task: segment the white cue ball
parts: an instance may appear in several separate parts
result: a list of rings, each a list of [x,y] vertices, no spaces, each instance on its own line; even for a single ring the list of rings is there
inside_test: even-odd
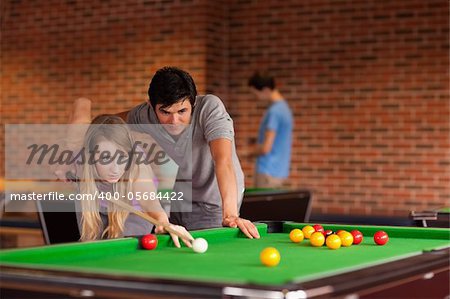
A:
[[[208,244],[206,240],[203,238],[198,238],[194,240],[192,246],[193,244],[193,251],[197,253],[202,253],[206,252],[208,248]]]

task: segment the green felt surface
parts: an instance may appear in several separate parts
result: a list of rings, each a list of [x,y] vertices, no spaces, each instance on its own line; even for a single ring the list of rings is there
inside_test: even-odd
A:
[[[244,198],[245,196],[258,195],[269,195],[280,194],[288,192],[292,191],[291,190],[285,189],[265,188],[246,188],[244,192]]]
[[[450,207],[444,207],[446,208],[442,208],[437,211],[439,212],[446,213],[450,213]]]
[[[270,188],[246,188],[244,191],[244,196],[246,195],[259,194],[272,193],[278,191],[278,192],[281,191],[276,189]]]
[[[257,225],[262,237],[258,240],[246,239],[237,229],[225,228],[193,232],[193,237],[202,237],[208,240],[209,248],[205,254],[198,254],[187,248],[176,249],[167,236],[158,236],[159,244],[157,250],[149,251],[140,249],[137,238],[131,238],[84,243],[80,243],[14,250],[4,250],[0,252],[0,264],[77,271],[93,273],[100,273],[186,280],[196,280],[227,283],[253,283],[263,285],[278,285],[290,282],[299,282],[319,277],[323,277],[419,254],[424,250],[430,250],[450,246],[448,229],[360,226],[332,225],[324,225],[325,229],[344,229],[348,230],[359,229],[365,236],[362,244],[336,250],[331,250],[326,247],[317,248],[311,247],[307,239],[299,244],[292,243],[287,236],[290,230],[297,227],[302,228],[304,224],[288,224],[284,226],[285,233],[266,233],[266,225],[262,224]],[[269,246],[277,248],[281,254],[281,262],[277,267],[269,268],[262,265],[259,259],[260,251]],[[389,243],[383,247],[374,244],[372,237],[375,232],[382,229],[390,235]]]

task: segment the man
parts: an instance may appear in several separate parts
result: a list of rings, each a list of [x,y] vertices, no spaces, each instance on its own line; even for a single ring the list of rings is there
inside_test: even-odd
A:
[[[233,122],[220,99],[213,95],[198,96],[195,84],[191,76],[183,70],[173,67],[164,67],[156,72],[150,84],[148,92],[149,101],[140,105],[129,111],[118,114],[139,131],[149,134],[179,166],[174,191],[182,196],[183,201],[172,201],[170,216],[170,222],[183,226],[190,230],[225,226],[230,227],[239,227],[248,238],[259,238],[259,233],[251,221],[239,217],[239,209],[242,199],[244,187],[244,176],[235,150]],[[150,123],[157,126],[148,126]]]
[[[266,74],[256,73],[249,79],[248,84],[252,92],[258,100],[270,103],[270,106],[267,110],[260,125],[258,143],[253,153],[257,158],[255,176],[255,186],[260,187],[277,188],[281,187],[289,175],[291,152],[293,121],[292,113],[286,101],[279,91],[275,87],[275,82],[274,78]]]

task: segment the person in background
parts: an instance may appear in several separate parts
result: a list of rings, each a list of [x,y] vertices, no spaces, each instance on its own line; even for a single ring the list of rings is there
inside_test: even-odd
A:
[[[292,142],[293,120],[292,112],[287,102],[280,92],[276,89],[274,77],[264,73],[257,72],[248,79],[248,86],[258,101],[262,101],[270,105],[264,115],[260,125],[257,145],[253,150],[251,154],[257,157],[255,175],[255,187],[260,188],[280,188],[285,182],[289,175]]]

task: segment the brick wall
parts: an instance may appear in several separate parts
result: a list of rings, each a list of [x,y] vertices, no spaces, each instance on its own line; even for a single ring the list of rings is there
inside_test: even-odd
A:
[[[315,190],[314,212],[392,215],[406,215],[410,209],[430,209],[450,204],[449,95],[449,62],[448,1],[315,1],[235,1],[231,9],[230,32],[230,94],[234,104],[230,105],[238,130],[238,141],[241,151],[257,133],[258,123],[265,106],[254,101],[245,86],[246,80],[256,68],[268,70],[278,79],[279,88],[292,107],[295,117],[295,126],[291,185]],[[249,181],[253,170],[253,161],[244,161],[244,167]]]
[[[79,96],[88,96],[94,100],[94,114],[122,111],[145,100],[149,81],[155,70],[164,65],[176,65],[186,69],[194,76],[200,92],[214,92],[224,99],[235,121],[239,153],[244,153],[247,145],[256,135],[258,124],[265,107],[252,98],[246,87],[247,78],[255,69],[267,69],[276,76],[280,90],[290,103],[295,115],[295,127],[291,185],[315,190],[314,212],[405,215],[410,209],[429,209],[448,204],[450,199],[449,88],[448,2],[443,0],[361,1],[241,1],[237,0],[159,1],[1,1],[2,24],[1,59],[1,123],[66,123],[72,101]],[[249,186],[252,179],[254,161],[241,157]],[[0,135],[3,144],[3,130]]]
[[[10,1],[6,4],[4,25],[2,31],[2,62],[3,74],[2,79],[5,122],[16,120],[18,115],[14,113],[17,108],[26,109],[29,113],[20,115],[20,121],[25,122],[65,123],[67,115],[67,104],[80,95],[91,97],[96,101],[95,108],[96,112],[112,112],[129,107],[146,99],[148,84],[154,71],[164,65],[177,65],[187,69],[195,76],[200,90],[204,90],[205,82],[205,42],[206,30],[205,17],[207,12],[202,1],[62,1]]]
[[[227,101],[229,96],[228,78],[229,74],[229,19],[230,17],[229,12],[230,4],[228,0],[207,1],[207,9],[208,13],[206,17],[206,28],[207,32],[206,43],[206,66],[205,70],[206,80],[205,93],[213,93],[217,95],[225,101]]]
[[[210,6],[208,0],[196,1],[123,1],[119,0],[105,1],[18,1],[10,0],[1,2],[2,19],[1,64],[2,74],[1,79],[2,123],[66,123],[74,100],[81,96],[89,97],[94,101],[93,114],[106,113],[114,113],[126,110],[147,99],[147,90],[151,77],[156,70],[165,65],[175,65],[186,69],[195,77],[198,90],[203,93],[206,85],[205,65],[207,25],[206,20]],[[5,141],[1,130],[1,143]],[[0,159],[4,159],[2,149]]]

